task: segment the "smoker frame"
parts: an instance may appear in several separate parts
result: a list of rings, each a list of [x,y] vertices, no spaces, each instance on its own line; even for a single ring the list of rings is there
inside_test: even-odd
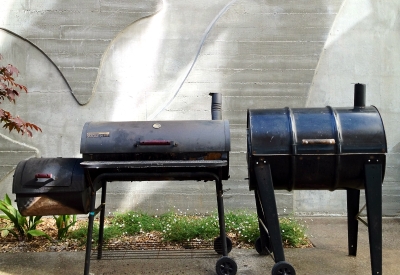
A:
[[[229,170],[228,159],[224,160],[204,160],[198,161],[172,160],[168,161],[162,160],[140,161],[85,161],[80,164],[85,171],[85,175],[91,189],[90,200],[90,207],[85,259],[84,275],[89,275],[90,265],[90,255],[92,248],[92,241],[94,218],[100,212],[99,234],[97,259],[102,259],[102,251],[104,230],[105,210],[107,182],[118,181],[141,181],[170,180],[215,181],[216,186],[217,204],[220,231],[220,235],[214,242],[214,249],[223,256],[216,262],[216,270],[218,275],[226,274],[235,275],[237,271],[237,263],[227,255],[232,247],[230,239],[226,236],[224,214],[222,180],[229,179],[228,170]],[[220,94],[211,92],[212,100],[211,108],[212,112],[212,120],[221,120],[221,108],[222,98]],[[101,204],[96,208],[96,187],[101,185]],[[195,172],[189,171],[194,168],[200,170]],[[165,173],[165,168],[169,171]]]

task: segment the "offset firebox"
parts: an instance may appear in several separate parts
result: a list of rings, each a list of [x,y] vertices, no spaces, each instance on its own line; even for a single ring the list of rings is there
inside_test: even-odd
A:
[[[275,263],[271,274],[295,274],[294,268],[285,261],[275,200],[274,189],[295,190],[330,190],[347,189],[348,229],[349,255],[356,255],[357,246],[358,221],[360,189],[365,189],[369,232],[372,274],[382,274],[382,184],[384,175],[387,146],[383,122],[377,109],[373,106],[365,107],[365,84],[355,84],[354,106],[349,108],[289,108],[248,110],[247,124],[248,130],[248,165],[250,190],[254,190],[259,220],[260,236],[256,243],[256,249],[261,254],[273,253]]]
[[[47,215],[80,214],[84,214],[89,212],[90,200],[90,190],[88,185],[85,180],[84,171],[80,164],[83,159],[67,158],[33,158],[19,162],[16,168],[13,181],[13,193],[16,193],[16,200],[18,209],[22,216]]]

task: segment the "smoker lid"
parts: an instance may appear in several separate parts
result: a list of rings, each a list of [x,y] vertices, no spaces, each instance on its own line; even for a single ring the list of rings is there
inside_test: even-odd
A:
[[[189,120],[185,121],[140,121],[118,122],[89,122],[84,125],[81,138],[81,143],[80,152],[83,154],[106,154],[149,153],[173,153],[208,152],[228,152],[230,149],[230,139],[229,122],[221,120]]]
[[[387,152],[386,138],[383,123],[380,115],[378,111],[374,106],[359,108],[333,108],[329,106],[325,108],[300,108],[262,109],[248,110],[248,150],[253,155],[290,155],[313,154],[355,154],[366,153],[381,154]]]

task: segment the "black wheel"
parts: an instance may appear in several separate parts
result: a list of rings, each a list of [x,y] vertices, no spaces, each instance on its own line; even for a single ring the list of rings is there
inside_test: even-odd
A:
[[[273,266],[271,274],[274,275],[295,275],[296,273],[292,265],[284,261],[279,261],[281,262],[278,262]]]
[[[214,244],[214,250],[219,254],[223,254],[222,244],[222,240],[220,236],[216,238],[215,237]],[[232,242],[230,238],[226,237],[227,247],[227,253],[231,253],[230,252],[232,249]]]
[[[264,245],[264,247],[262,246],[261,237],[258,237],[256,240],[255,244],[255,248],[257,252],[261,255],[269,255],[271,251],[271,246],[269,240],[269,238],[267,238],[267,242],[266,247]]]
[[[235,275],[237,272],[237,266],[236,262],[232,259],[226,256],[223,256],[217,261],[216,266],[216,273],[219,275]]]

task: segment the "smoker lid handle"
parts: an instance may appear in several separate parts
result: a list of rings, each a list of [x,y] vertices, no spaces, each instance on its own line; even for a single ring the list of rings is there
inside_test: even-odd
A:
[[[303,139],[302,142],[303,145],[317,145],[315,144],[322,145],[332,145],[336,144],[335,139]]]
[[[174,141],[162,140],[145,140],[143,141],[139,141],[137,144],[137,146],[149,146],[154,145],[158,146],[169,145],[174,145],[175,147],[175,143]]]

